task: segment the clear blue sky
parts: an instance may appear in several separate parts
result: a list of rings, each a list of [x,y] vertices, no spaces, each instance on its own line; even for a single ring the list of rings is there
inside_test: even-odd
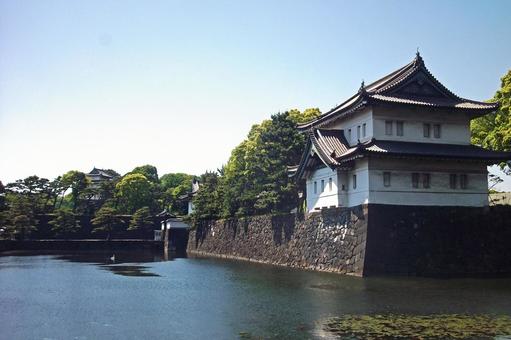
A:
[[[123,173],[138,165],[149,163],[157,166],[160,173],[181,172],[199,174],[208,169],[215,169],[227,161],[231,150],[244,138],[250,127],[274,113],[292,108],[318,107],[324,112],[356,91],[363,78],[367,83],[409,62],[419,46],[428,68],[448,87],[460,96],[480,100],[491,98],[500,84],[500,78],[511,66],[510,22],[511,1],[142,1],[48,1],[0,0],[0,180],[7,182],[33,174],[51,178],[71,169],[88,171],[93,167],[112,168]]]

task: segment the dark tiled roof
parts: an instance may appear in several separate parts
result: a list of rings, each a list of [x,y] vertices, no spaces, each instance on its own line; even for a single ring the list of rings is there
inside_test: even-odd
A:
[[[326,164],[331,165],[338,165],[336,158],[344,154],[349,147],[348,143],[345,138],[343,130],[314,129],[309,131],[309,135],[312,143],[318,155]]]
[[[296,176],[301,177],[306,170],[306,168],[313,166],[317,162],[311,154],[311,149],[313,149],[316,156],[326,165],[332,168],[340,166],[340,164],[337,160],[338,157],[346,153],[349,149],[349,145],[344,135],[344,130],[312,129],[307,132],[309,137],[299,165],[288,167],[288,174],[291,176]]]
[[[104,177],[111,178],[119,177],[119,175],[112,170],[108,170],[100,169],[94,167],[88,174],[89,175],[99,175]]]
[[[299,129],[304,130],[313,127],[321,127],[336,119],[353,113],[373,103],[389,103],[428,107],[445,108],[472,112],[476,115],[482,115],[494,111],[498,108],[498,103],[488,103],[465,99],[457,96],[440,83],[427,69],[421,56],[417,54],[416,58],[408,64],[380,79],[366,86],[363,84],[357,93],[342,103],[311,122],[300,125]]]
[[[296,176],[300,179],[307,170],[312,168],[321,162],[332,169],[341,167],[348,168],[347,164],[355,159],[370,155],[386,157],[429,158],[463,160],[472,160],[479,161],[490,164],[511,160],[511,152],[499,152],[486,149],[473,145],[463,145],[432,143],[424,143],[378,140],[373,139],[364,143],[360,143],[350,147],[347,142],[341,130],[310,129],[309,132],[309,139],[303,155],[299,165],[292,167],[288,167],[288,172],[290,176]]]
[[[408,142],[390,141],[374,140],[369,143],[360,145],[358,151],[364,154],[368,153],[386,155],[411,156],[444,158],[457,159],[466,159],[483,160],[493,162],[506,161],[511,160],[511,152],[499,152],[486,149],[473,145],[435,144],[437,143],[422,143]]]

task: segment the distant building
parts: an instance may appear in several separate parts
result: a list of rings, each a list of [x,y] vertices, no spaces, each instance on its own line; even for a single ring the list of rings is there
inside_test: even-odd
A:
[[[96,189],[100,188],[102,183],[114,180],[120,177],[120,176],[116,171],[108,169],[99,169],[94,167],[90,172],[86,174],[87,178],[90,180],[92,188]],[[101,198],[100,195],[95,195],[92,200],[98,200]]]
[[[200,187],[200,183],[198,179],[194,178],[192,182],[192,185],[191,192],[188,193],[179,197],[180,200],[185,201],[186,201],[188,205],[188,209],[187,213],[188,215],[192,213],[194,211],[193,198],[197,193],[198,192]]]
[[[94,167],[86,176],[89,178],[93,186],[98,187],[102,183],[106,181],[109,181],[117,178],[121,176],[118,173],[113,170],[106,169],[99,169]]]
[[[438,81],[427,69],[421,56],[417,53],[416,58],[407,65],[368,85],[362,84],[359,91],[341,104],[312,121],[298,127],[307,135],[307,143],[301,160],[298,166],[290,168],[290,175],[305,184],[307,210],[311,211],[329,207],[351,207],[363,204],[379,204],[433,206],[488,206],[488,180],[487,165],[510,160],[511,153],[486,150],[470,143],[470,120],[495,111],[498,107],[498,103],[479,102],[458,97]]]

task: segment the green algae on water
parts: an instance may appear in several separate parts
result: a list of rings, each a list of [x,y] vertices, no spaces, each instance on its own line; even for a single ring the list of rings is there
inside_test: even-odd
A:
[[[491,339],[497,336],[511,336],[511,316],[466,315],[452,314],[424,315],[410,315],[388,314],[385,315],[347,315],[327,319],[324,324],[324,330],[343,338],[349,338],[375,340],[386,339]]]

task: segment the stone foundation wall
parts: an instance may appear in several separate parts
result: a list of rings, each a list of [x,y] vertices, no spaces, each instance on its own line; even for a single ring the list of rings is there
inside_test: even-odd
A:
[[[482,208],[375,205],[371,204],[352,208],[339,208],[325,210],[300,218],[293,215],[277,216],[258,216],[245,219],[213,221],[202,225],[190,232],[187,253],[241,259],[279,265],[364,276],[389,274],[431,276],[511,276],[511,206],[499,206]]]
[[[387,205],[370,205],[369,210],[368,236],[366,250],[366,261],[364,269],[364,275],[396,274],[428,276],[509,276],[511,272],[511,206],[496,206],[483,208],[459,207],[422,207]]]
[[[367,207],[360,206],[355,208],[331,209],[309,215],[305,218],[301,218],[294,215],[272,216],[257,216],[238,220],[234,219],[214,221],[202,224],[190,233],[187,251],[192,254],[198,254],[228,257],[285,266],[335,272],[362,276],[363,270],[367,225]]]

